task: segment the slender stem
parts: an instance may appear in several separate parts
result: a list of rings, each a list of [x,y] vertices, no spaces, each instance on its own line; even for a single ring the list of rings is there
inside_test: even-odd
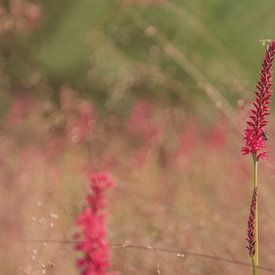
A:
[[[255,253],[252,259],[253,271],[253,275],[259,275],[259,268],[258,270],[259,264],[259,222],[258,203],[258,195],[257,197],[256,203],[255,220]],[[257,188],[257,193],[258,191],[258,161],[256,156],[254,154],[253,159],[253,189]]]

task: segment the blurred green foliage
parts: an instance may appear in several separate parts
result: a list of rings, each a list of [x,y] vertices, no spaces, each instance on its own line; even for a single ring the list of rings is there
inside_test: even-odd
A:
[[[158,3],[151,1],[126,1],[104,0],[98,1],[82,0],[78,1],[68,0],[37,1],[42,7],[43,15],[41,24],[35,32],[5,39],[8,46],[12,45],[12,53],[5,60],[13,85],[23,85],[31,70],[38,70],[45,72],[47,80],[55,93],[62,84],[69,84],[83,94],[94,99],[99,104],[112,109],[123,110],[137,97],[148,97],[170,104],[182,104],[188,108],[193,108],[198,99],[207,98],[200,84],[212,83],[233,106],[239,98],[249,96],[245,93],[254,89],[257,80],[264,49],[260,42],[261,39],[274,38],[274,0],[232,1],[203,0],[195,1],[165,1]]]

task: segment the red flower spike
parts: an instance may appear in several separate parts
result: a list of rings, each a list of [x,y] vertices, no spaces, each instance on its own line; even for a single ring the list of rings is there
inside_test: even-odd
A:
[[[109,244],[107,240],[107,232],[105,222],[106,214],[102,211],[106,205],[106,191],[115,185],[109,174],[101,172],[101,173],[91,175],[91,189],[92,193],[87,196],[86,200],[88,205],[79,215],[77,219],[77,224],[80,228],[80,233],[76,233],[72,236],[77,242],[74,249],[83,253],[82,257],[77,260],[77,265],[81,272],[81,275],[118,275],[119,273],[107,272],[111,264],[111,252]]]
[[[256,98],[253,104],[254,108],[251,110],[251,114],[247,123],[247,128],[245,129],[244,138],[245,144],[242,150],[244,155],[251,153],[258,160],[262,158],[266,158],[268,155],[265,150],[267,146],[267,140],[265,137],[265,133],[264,128],[269,122],[267,118],[269,114],[272,93],[271,89],[272,83],[272,64],[275,58],[275,41],[272,41],[266,50],[266,54],[264,59],[262,63],[261,78],[256,87],[257,91],[255,92]]]

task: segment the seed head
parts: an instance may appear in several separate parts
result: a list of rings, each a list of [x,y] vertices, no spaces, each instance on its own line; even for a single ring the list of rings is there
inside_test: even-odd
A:
[[[255,253],[255,246],[256,242],[255,237],[255,218],[256,214],[257,196],[257,187],[255,187],[253,192],[250,210],[250,213],[248,221],[247,238],[248,245],[246,246],[248,250],[250,256],[253,257]]]

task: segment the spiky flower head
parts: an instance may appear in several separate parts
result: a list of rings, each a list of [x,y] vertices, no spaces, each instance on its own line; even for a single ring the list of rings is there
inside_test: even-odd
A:
[[[248,221],[247,238],[248,239],[246,239],[248,243],[246,247],[247,247],[248,251],[250,256],[253,257],[255,253],[255,246],[256,242],[255,237],[255,222],[256,214],[257,196],[257,188],[255,187],[253,192],[250,210],[250,213]]]
[[[258,82],[255,101],[253,103],[253,108],[251,109],[251,113],[247,122],[247,127],[245,130],[244,138],[245,144],[242,150],[244,155],[251,153],[257,160],[267,157],[269,155],[266,151],[268,136],[265,131],[265,127],[268,123],[267,119],[269,115],[272,91],[271,89],[272,83],[272,66],[275,56],[275,41],[272,41],[269,45],[266,51],[265,57],[262,63],[262,67],[260,81]]]
[[[75,249],[78,251],[82,252],[82,257],[78,259],[77,265],[81,271],[81,275],[119,275],[119,273],[113,272],[109,272],[108,270],[111,265],[111,252],[109,243],[107,239],[106,219],[106,214],[104,211],[106,204],[106,190],[116,185],[109,174],[104,172],[96,173],[91,175],[91,193],[86,197],[87,207],[79,215],[77,219],[77,224],[80,228],[80,232],[75,234],[74,237],[77,242]]]

